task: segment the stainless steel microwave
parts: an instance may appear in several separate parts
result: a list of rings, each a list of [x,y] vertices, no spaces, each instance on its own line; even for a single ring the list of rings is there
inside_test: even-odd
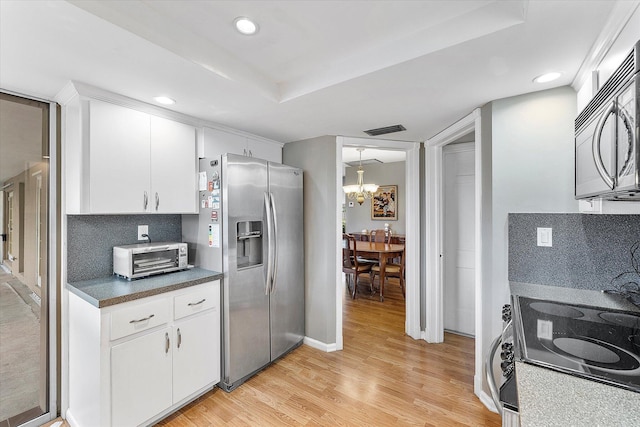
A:
[[[187,243],[161,242],[163,243],[149,243],[118,246],[113,247],[113,274],[129,279],[133,279],[158,274],[171,272],[188,268],[187,259]]]
[[[640,122],[639,118],[640,110],[638,93],[640,89],[640,40],[633,49],[575,120],[575,199],[602,198],[608,200],[640,200],[640,148],[638,139]]]

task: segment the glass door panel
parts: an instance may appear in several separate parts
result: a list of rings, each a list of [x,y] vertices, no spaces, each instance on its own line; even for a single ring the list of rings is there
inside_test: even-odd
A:
[[[4,208],[0,210],[0,220],[6,240],[0,266],[0,425],[18,425],[27,423],[49,412],[48,355],[48,299],[49,235],[48,231],[49,209],[49,104],[0,92],[0,185]]]

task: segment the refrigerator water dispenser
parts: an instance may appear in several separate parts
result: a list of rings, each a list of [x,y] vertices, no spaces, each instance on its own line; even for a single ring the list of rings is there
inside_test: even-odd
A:
[[[263,250],[262,237],[262,221],[242,221],[237,223],[236,227],[237,249],[237,269],[250,267],[262,264],[262,254]]]

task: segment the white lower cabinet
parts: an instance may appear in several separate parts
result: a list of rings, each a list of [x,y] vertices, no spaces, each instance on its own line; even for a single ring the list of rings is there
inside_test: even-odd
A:
[[[218,312],[211,311],[206,314],[192,318],[188,318],[175,324],[173,354],[173,403],[178,402],[190,395],[194,391],[206,386],[220,377],[220,368],[219,363],[212,363],[210,355],[221,349],[215,344],[220,342],[219,328],[215,331],[210,326],[215,323],[214,317],[219,316]],[[212,340],[201,340],[202,336],[211,336]]]
[[[111,347],[111,382],[112,426],[139,425],[172,405],[172,379],[171,375],[172,359],[169,329],[165,329],[149,333],[127,342]]]
[[[69,292],[69,407],[65,415],[71,426],[134,426],[151,424],[212,388],[220,379],[220,281],[214,281],[179,290],[100,309]]]

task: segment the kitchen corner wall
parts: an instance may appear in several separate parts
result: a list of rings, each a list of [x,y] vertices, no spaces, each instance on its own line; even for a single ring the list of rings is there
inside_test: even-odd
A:
[[[515,213],[509,215],[509,280],[513,281],[579,289],[599,290],[613,287],[612,280],[622,273],[632,271],[630,248],[635,243],[640,241],[640,215],[607,215]],[[537,247],[537,227],[552,228],[552,247]]]
[[[137,225],[149,225],[149,235],[153,242],[182,242],[181,215],[157,215],[67,215],[67,282],[75,282],[113,275],[113,246],[143,243],[137,240]]]

